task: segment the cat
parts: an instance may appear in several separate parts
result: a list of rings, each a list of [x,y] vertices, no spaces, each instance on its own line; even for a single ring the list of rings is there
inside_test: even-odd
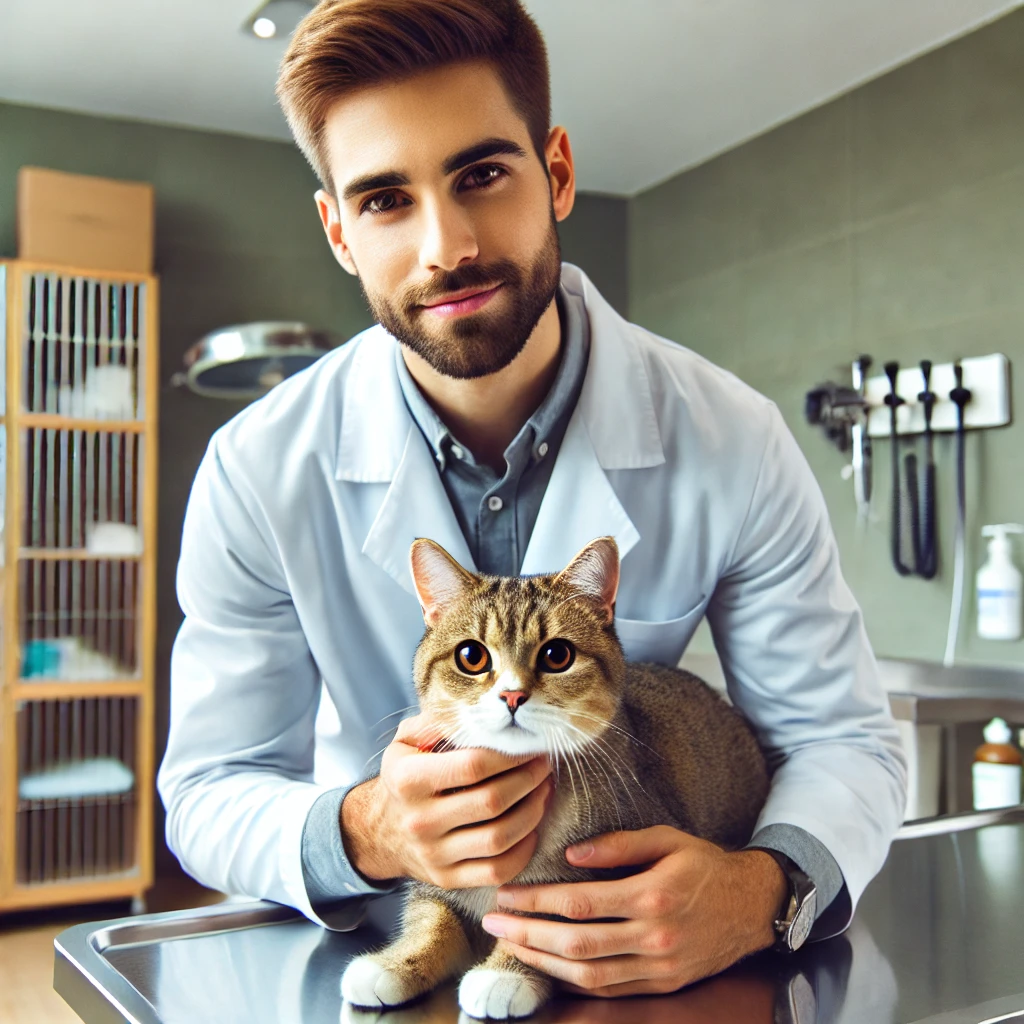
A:
[[[608,875],[570,866],[564,857],[566,846],[602,833],[668,824],[732,850],[748,842],[770,786],[767,762],[746,720],[700,679],[679,669],[652,664],[627,664],[614,629],[614,604],[620,575],[616,542],[608,536],[591,542],[559,574],[518,578],[479,577],[465,570],[440,546],[426,539],[412,543],[410,567],[427,626],[414,658],[413,673],[421,709],[436,717],[450,746],[487,747],[513,755],[548,753],[555,765],[555,791],[538,831],[539,843],[527,867],[512,881],[517,884],[575,881]],[[504,1019],[531,1015],[549,999],[554,986],[550,978],[518,960],[478,926],[483,915],[495,909],[495,888],[449,890],[411,881],[400,934],[384,949],[355,958],[343,973],[342,994],[350,1005],[376,1008],[403,1004],[460,974],[459,1004],[470,1017]]]

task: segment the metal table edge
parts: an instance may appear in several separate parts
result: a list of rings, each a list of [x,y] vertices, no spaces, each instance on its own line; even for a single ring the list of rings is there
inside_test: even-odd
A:
[[[179,911],[123,918],[112,921],[83,923],[64,930],[54,940],[54,989],[79,1016],[87,1009],[90,1021],[99,1024],[162,1024],[156,1009],[103,955],[107,950],[146,943],[157,938],[164,939],[197,934],[208,935],[281,923],[302,918],[301,913],[289,907],[265,901],[217,904],[190,911],[186,922]]]

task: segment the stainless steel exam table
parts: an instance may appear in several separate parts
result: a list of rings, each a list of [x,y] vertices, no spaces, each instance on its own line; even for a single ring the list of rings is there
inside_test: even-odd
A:
[[[1001,1021],[1024,1023],[1024,808],[934,819],[905,826],[882,871],[866,891],[850,929],[841,937],[809,945],[789,958],[765,952],[720,975],[674,995],[612,1001],[560,998],[535,1019],[542,1022],[681,1024],[972,1024]],[[246,1024],[334,1024],[340,1020],[361,1024],[438,1024],[460,1020],[453,986],[447,986],[414,1007],[383,1015],[342,1008],[338,979],[351,956],[382,941],[397,918],[398,898],[388,897],[370,904],[363,924],[348,933],[326,932],[289,909],[269,903],[227,903],[201,909],[85,924],[68,929],[55,940],[54,987],[87,1024],[200,1024],[207,1021]]]

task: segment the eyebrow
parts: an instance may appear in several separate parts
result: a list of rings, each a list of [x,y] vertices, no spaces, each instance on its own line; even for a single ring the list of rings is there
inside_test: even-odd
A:
[[[512,140],[495,137],[485,140],[459,152],[446,160],[442,166],[444,173],[448,175],[470,164],[486,158],[498,155],[510,155],[520,157],[526,157],[527,153],[521,146]]]
[[[443,172],[447,176],[475,162],[497,155],[507,155],[526,158],[527,153],[519,144],[511,140],[496,137],[481,141],[447,158],[442,165]],[[355,179],[345,186],[342,192],[342,200],[347,201],[369,191],[405,186],[411,182],[406,174],[395,171],[385,171],[371,174]]]

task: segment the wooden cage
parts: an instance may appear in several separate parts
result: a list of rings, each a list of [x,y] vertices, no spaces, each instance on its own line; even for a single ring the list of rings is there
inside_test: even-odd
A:
[[[153,881],[154,697],[158,356],[157,339],[157,280],[154,276],[49,266],[14,260],[0,263],[0,332],[6,357],[0,361],[2,585],[0,603],[0,911],[121,898],[140,899]]]

